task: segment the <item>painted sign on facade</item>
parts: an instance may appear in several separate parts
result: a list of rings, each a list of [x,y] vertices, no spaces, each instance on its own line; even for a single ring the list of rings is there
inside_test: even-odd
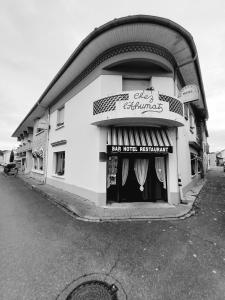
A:
[[[145,90],[141,90],[143,91],[138,91],[130,92],[129,95],[129,99],[124,101],[117,101],[116,104],[116,111],[120,113],[120,112],[124,115],[128,115],[132,114],[143,115],[150,113],[157,113],[159,114],[166,110],[168,110],[168,103],[163,101],[159,100],[159,96],[158,92],[156,92]]]
[[[112,145],[114,146],[108,145],[107,148],[107,152],[112,154],[113,153],[163,153],[172,153],[172,146],[128,146]]]
[[[192,85],[188,85],[184,87],[183,87],[179,93],[179,98],[181,98],[183,102],[183,103],[190,102],[194,101],[199,100],[199,95],[200,95],[198,86],[193,84]]]

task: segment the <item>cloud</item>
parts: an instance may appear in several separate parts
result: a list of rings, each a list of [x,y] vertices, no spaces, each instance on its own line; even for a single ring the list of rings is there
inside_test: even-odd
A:
[[[0,19],[0,66],[0,102],[1,108],[0,113],[1,125],[9,131],[1,131],[0,136],[1,143],[5,142],[8,146],[11,142],[10,135],[41,95],[52,79],[81,41],[95,28],[112,19],[133,14],[149,14],[168,18],[186,28],[193,36],[197,47],[208,104],[210,118],[208,124],[209,130],[213,129],[218,130],[225,127],[224,116],[225,107],[224,103],[225,91],[224,81],[225,75],[225,21],[224,16],[225,2],[221,0],[215,2],[202,0],[197,1],[183,0],[181,5],[179,0],[172,0],[168,3],[164,0],[153,1],[145,0],[140,1],[120,0],[109,1],[75,0],[49,0],[45,1],[31,0],[9,0],[1,2]]]

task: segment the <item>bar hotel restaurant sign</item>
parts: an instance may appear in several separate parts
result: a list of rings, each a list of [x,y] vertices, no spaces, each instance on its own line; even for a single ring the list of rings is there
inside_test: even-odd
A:
[[[133,91],[129,92],[129,99],[124,101],[116,101],[116,107],[117,115],[120,115],[124,117],[146,117],[151,116],[151,118],[153,114],[160,114],[164,112],[169,111],[169,103],[164,101],[159,100],[159,93],[154,91],[144,90],[140,91]],[[123,153],[160,153],[165,154],[169,152],[172,153],[172,146],[162,146],[158,145],[150,146],[141,146],[137,145],[133,146],[129,145],[130,146],[124,145],[107,145],[107,153],[118,153],[116,154]]]
[[[117,154],[122,153],[159,153],[161,154],[172,153],[172,146],[128,146],[112,145],[108,145],[107,148],[107,152],[113,154],[113,153]]]

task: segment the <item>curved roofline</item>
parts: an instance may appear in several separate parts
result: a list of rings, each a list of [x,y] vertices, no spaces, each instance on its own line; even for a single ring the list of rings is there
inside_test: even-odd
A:
[[[193,58],[197,54],[197,50],[192,36],[188,31],[178,24],[168,19],[156,16],[146,15],[133,15],[125,17],[116,18],[96,28],[85,38],[81,42],[58,72],[44,91],[38,100],[14,132],[12,136],[15,134],[18,129],[28,117],[42,101],[47,94],[71,64],[76,58],[83,49],[93,40],[98,36],[103,33],[113,28],[123,25],[127,24],[142,23],[151,23],[161,25],[169,28],[181,34],[190,46],[192,52]],[[197,71],[199,79],[201,92],[202,92],[203,100],[207,112],[207,107],[205,99],[205,94],[202,79],[198,57],[195,61],[197,67]],[[207,115],[208,118],[208,112]]]

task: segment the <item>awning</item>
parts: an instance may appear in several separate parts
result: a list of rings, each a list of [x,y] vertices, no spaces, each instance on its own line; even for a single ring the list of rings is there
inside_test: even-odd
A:
[[[141,153],[168,153],[168,152],[172,153],[172,144],[166,129],[158,128],[144,127],[112,127],[108,129],[108,134],[107,149],[108,153],[136,153],[134,152]]]

